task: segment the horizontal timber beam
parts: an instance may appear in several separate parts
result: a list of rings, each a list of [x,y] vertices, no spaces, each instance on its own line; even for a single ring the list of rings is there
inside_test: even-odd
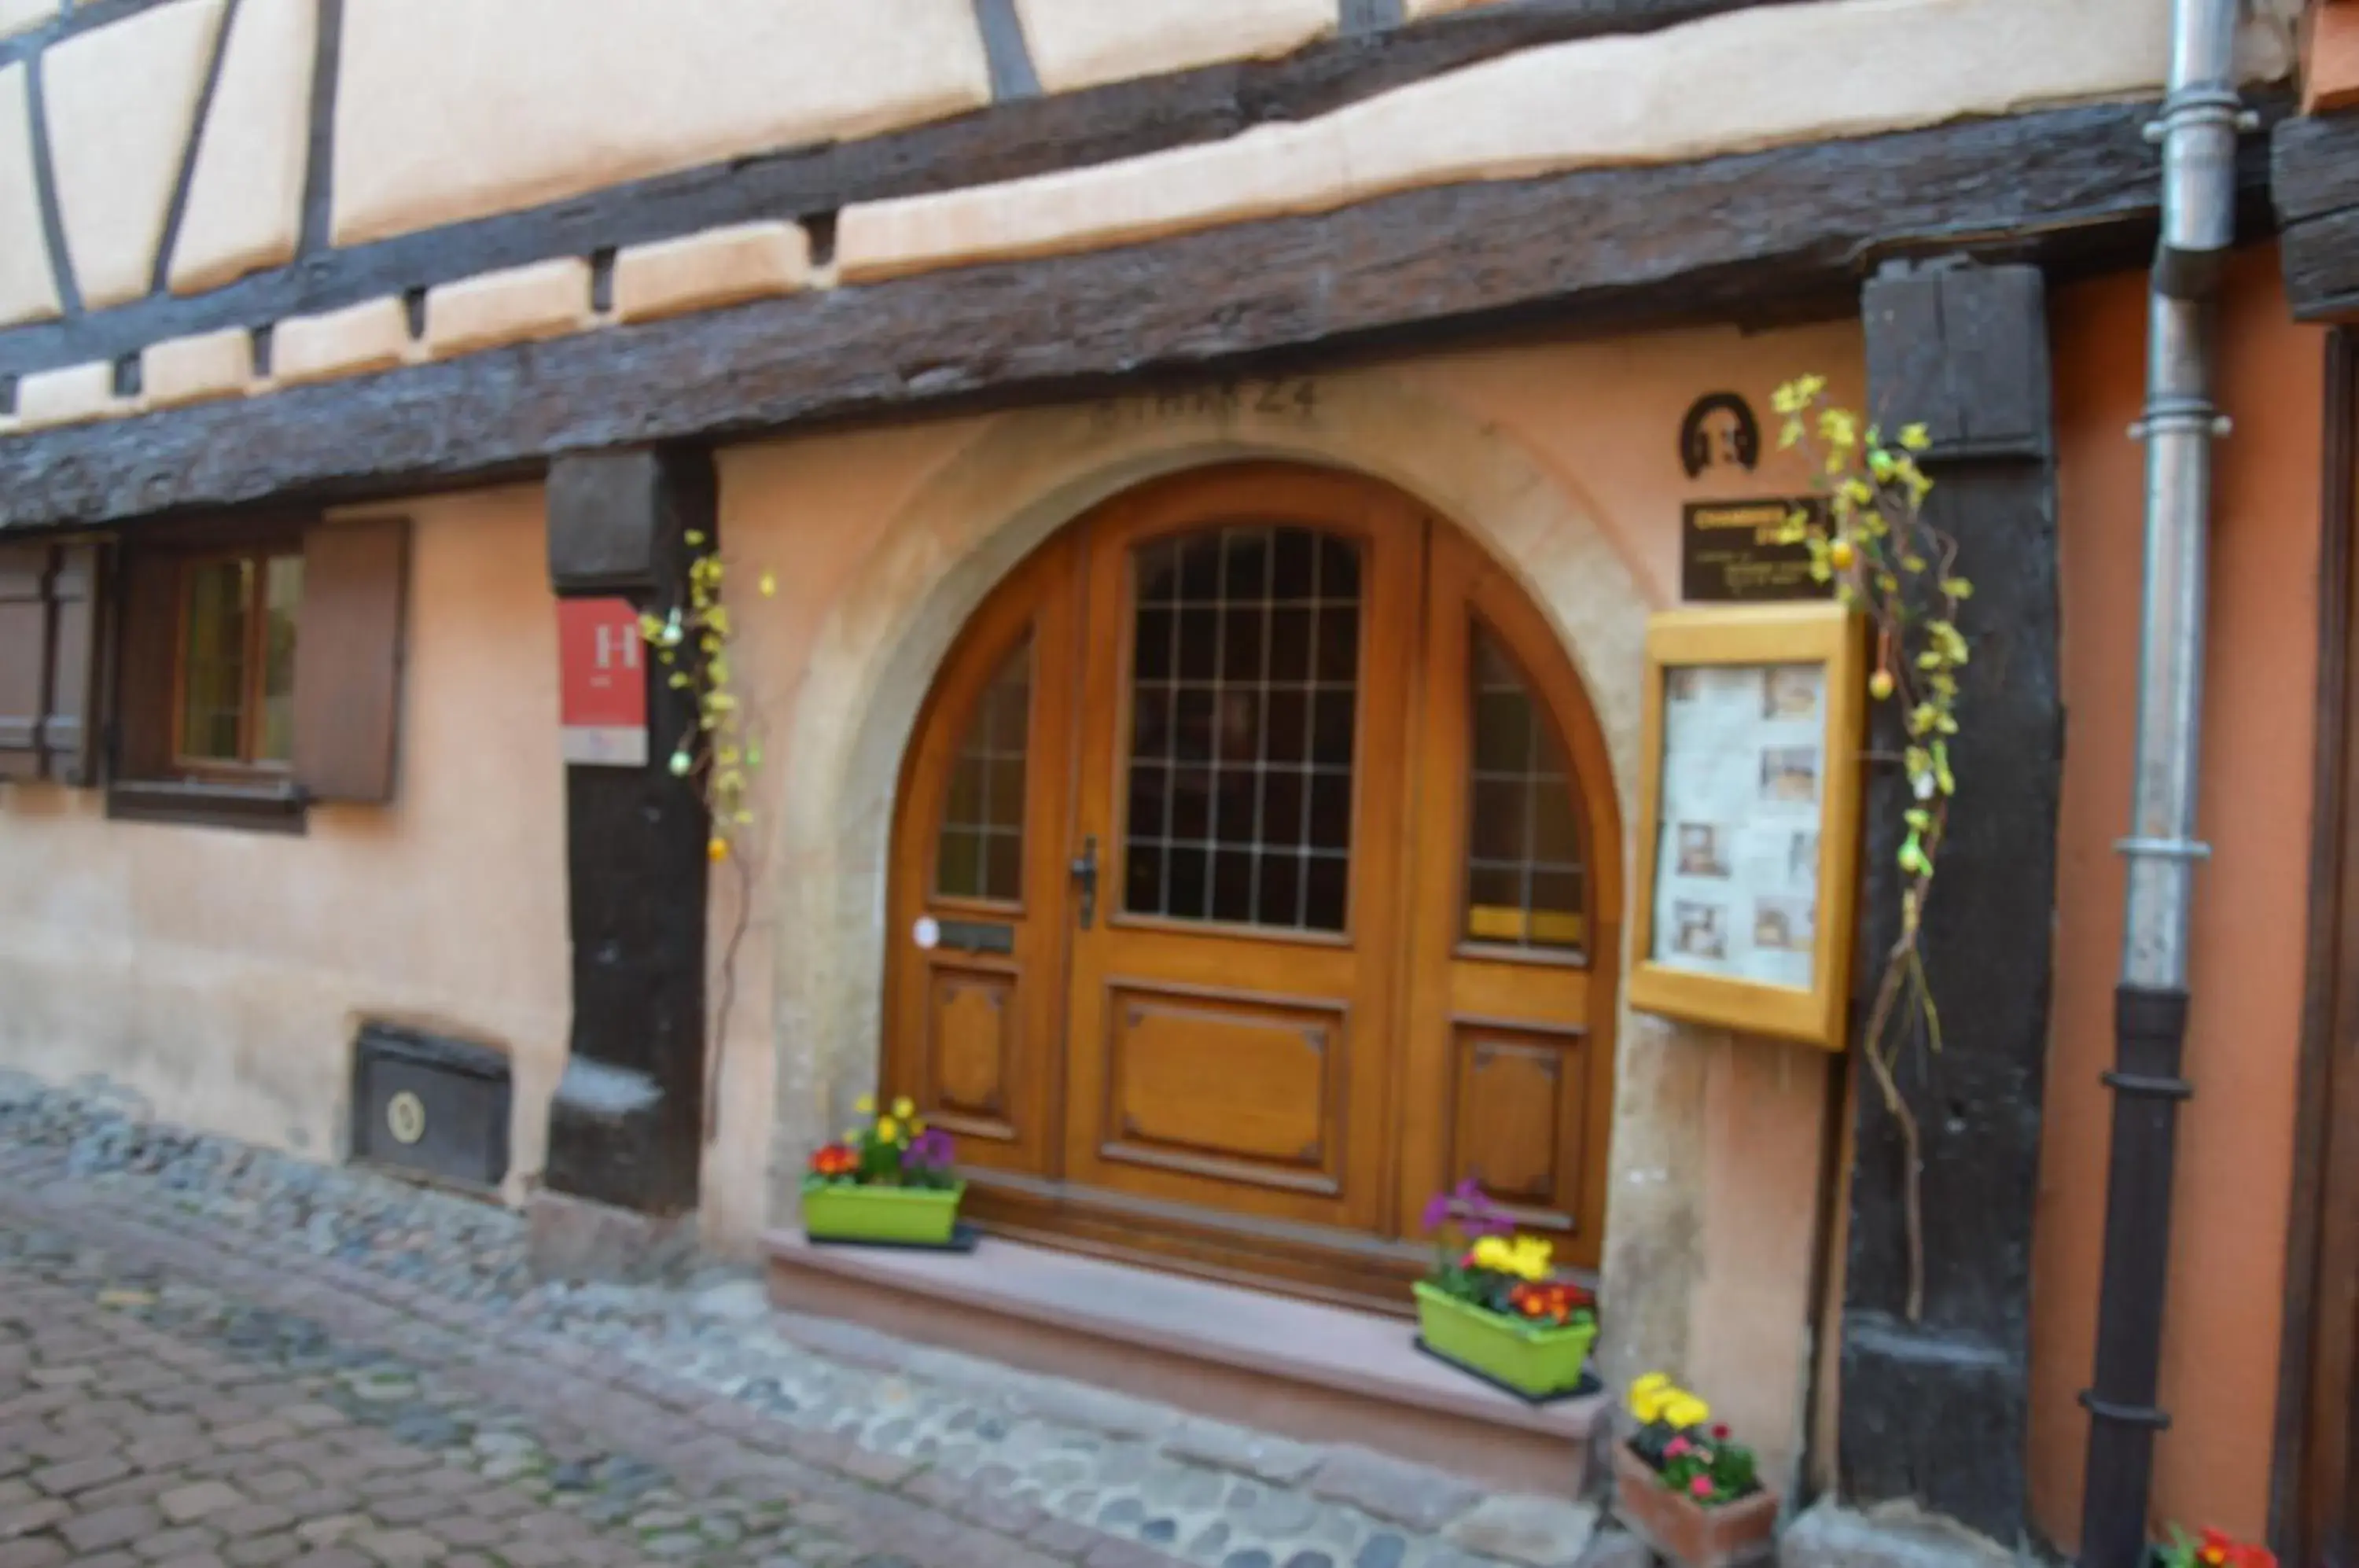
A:
[[[2281,260],[2288,300],[2296,319],[2359,321],[2359,113],[2284,120],[2272,136],[2272,189],[2281,229]]]
[[[746,221],[821,217],[856,203],[998,182],[1227,138],[1261,123],[1311,119],[1366,97],[1519,49],[1602,37],[1645,33],[1730,12],[1796,0],[1495,0],[1495,4],[1398,28],[1323,39],[1277,60],[1229,62],[1001,104],[950,120],[868,137],[740,158],[625,183],[541,206],[342,248],[325,246],[326,214],[308,225],[306,252],[291,263],[186,299],[164,291],[123,306],[0,332],[0,376],[128,355],[158,341],[234,327],[253,328],[531,262],[657,241]],[[314,123],[315,159],[329,144],[327,125]],[[90,6],[80,6],[56,27],[77,26]],[[117,9],[154,0],[98,0]]]
[[[817,421],[907,415],[984,403],[1069,397],[1142,376],[1197,374],[1533,331],[1599,332],[1674,323],[1850,312],[1864,270],[1885,257],[1938,252],[2037,261],[2069,272],[2137,264],[2152,242],[2158,188],[2155,157],[2139,132],[2152,107],[2106,104],[1656,168],[1614,169],[1404,193],[1325,214],[1277,219],[1093,254],[946,271],[870,287],[832,289],[636,327],[606,328],[343,382],[0,440],[0,527],[58,527],[282,499],[388,494],[527,472],[560,452],[651,442],[741,437]],[[2254,138],[2241,169],[2251,216],[2265,215],[2265,141]]]

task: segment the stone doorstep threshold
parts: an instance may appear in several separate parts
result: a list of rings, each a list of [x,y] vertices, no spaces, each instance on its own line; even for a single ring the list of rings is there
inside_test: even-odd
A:
[[[1582,1496],[1600,1474],[1596,1448],[1610,1424],[1603,1394],[1534,1407],[1421,1355],[1406,1321],[986,1236],[971,1255],[810,1244],[800,1234],[774,1231],[764,1236],[772,1301],[779,1308],[853,1321],[874,1330],[1103,1387],[1303,1442],[1353,1443],[1496,1486],[1558,1496]]]

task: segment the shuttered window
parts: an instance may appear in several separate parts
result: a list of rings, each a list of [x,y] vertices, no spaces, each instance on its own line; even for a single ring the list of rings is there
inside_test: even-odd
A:
[[[91,745],[96,727],[92,721],[97,604],[98,547],[88,544],[0,546],[0,779],[50,781],[71,786],[91,782],[95,771]]]
[[[123,572],[118,769],[110,806],[120,816],[299,829],[310,802],[386,802],[394,793],[407,583],[408,524],[400,518],[208,536],[201,531],[129,550]]]

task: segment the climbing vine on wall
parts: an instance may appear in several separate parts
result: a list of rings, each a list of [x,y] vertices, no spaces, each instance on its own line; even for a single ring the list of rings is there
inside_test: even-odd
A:
[[[750,790],[764,757],[756,720],[737,689],[734,646],[737,628],[723,593],[730,570],[706,533],[690,529],[684,538],[691,552],[685,600],[663,615],[643,614],[640,628],[669,688],[694,692],[695,714],[673,744],[666,764],[672,776],[692,782],[706,807],[709,825],[707,857],[716,865],[729,865],[736,874],[735,912],[717,969],[718,996],[707,1053],[705,1096],[707,1139],[714,1133],[718,1096],[715,1076],[735,998],[737,961],[752,919],[755,855],[748,841],[756,823]],[[776,575],[765,570],[756,583],[762,598],[777,593]]]
[[[1893,440],[1830,399],[1823,376],[1805,376],[1777,389],[1772,407],[1782,419],[1779,450],[1796,450],[1813,465],[1824,511],[1796,510],[1785,528],[1787,540],[1808,544],[1814,578],[1833,583],[1840,600],[1864,612],[1875,637],[1869,695],[1896,708],[1906,742],[1898,757],[1910,794],[1898,844],[1887,846],[1901,875],[1899,933],[1888,950],[1860,1045],[1885,1105],[1901,1130],[1906,1157],[1904,1204],[1908,1248],[1908,1318],[1921,1317],[1925,1273],[1919,1127],[1897,1084],[1899,1051],[1920,1032],[1931,1051],[1941,1049],[1941,1018],[1923,965],[1920,939],[1958,786],[1951,749],[1959,732],[1959,677],[1971,654],[1957,620],[1973,585],[1956,572],[1957,542],[1926,518],[1925,501],[1933,485],[1917,462],[1930,441],[1923,425],[1904,426]]]

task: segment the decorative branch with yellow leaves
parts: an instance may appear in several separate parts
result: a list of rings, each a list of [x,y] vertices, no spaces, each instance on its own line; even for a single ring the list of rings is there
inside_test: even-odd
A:
[[[1920,1028],[1930,1050],[1941,1047],[1941,1020],[1922,963],[1920,937],[1957,787],[1951,749],[1958,730],[1959,676],[1971,653],[1957,619],[1973,586],[1956,572],[1957,541],[1928,520],[1923,505],[1933,485],[1917,461],[1931,442],[1923,425],[1904,426],[1894,441],[1830,398],[1823,376],[1805,376],[1777,389],[1772,407],[1783,420],[1778,445],[1810,461],[1826,505],[1820,514],[1799,508],[1786,523],[1785,539],[1808,544],[1814,579],[1833,583],[1839,600],[1864,613],[1876,637],[1869,692],[1877,702],[1897,704],[1907,739],[1899,758],[1911,797],[1894,858],[1902,876],[1899,931],[1889,950],[1860,1043],[1885,1104],[1901,1128],[1907,1154],[1906,1197],[1909,1268],[1907,1312],[1912,1323],[1921,1316],[1924,1273],[1920,1130],[1897,1084],[1898,1053]]]
[[[718,968],[719,995],[707,1053],[706,1138],[715,1132],[718,1098],[714,1080],[734,1000],[737,959],[751,921],[754,865],[758,858],[744,841],[756,823],[750,788],[763,759],[761,738],[736,686],[733,646],[737,629],[723,593],[729,569],[705,532],[690,529],[683,539],[693,553],[688,569],[686,599],[663,615],[642,614],[639,628],[671,689],[695,692],[695,718],[674,742],[666,764],[671,776],[691,781],[707,809],[709,860],[732,865],[738,875],[735,915]],[[756,583],[762,598],[776,596],[776,574],[765,570]]]

